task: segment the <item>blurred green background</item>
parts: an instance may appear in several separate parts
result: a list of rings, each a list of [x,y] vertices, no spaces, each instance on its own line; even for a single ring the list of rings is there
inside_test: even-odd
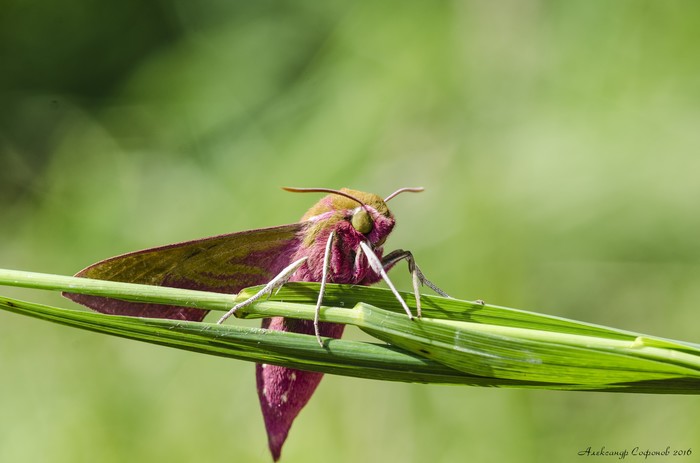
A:
[[[385,195],[402,186],[426,186],[423,195],[402,195],[391,203],[398,225],[386,248],[412,249],[426,274],[450,294],[698,343],[700,296],[700,129],[700,4],[676,1],[390,1],[126,1],[68,0],[59,4],[3,0],[0,16],[0,267],[70,274],[95,261],[123,252],[204,236],[296,221],[318,196],[284,193],[279,186],[350,187]],[[0,312],[0,462],[270,461],[254,386],[253,365],[97,335]],[[604,446],[610,450],[692,448],[694,455],[672,461],[700,461],[699,397],[574,393],[397,384],[328,376],[295,424],[283,453],[283,462],[504,462],[579,461],[578,451]],[[73,304],[54,294],[2,288],[0,294],[69,307]],[[411,288],[407,272],[402,267],[391,272],[399,287]]]

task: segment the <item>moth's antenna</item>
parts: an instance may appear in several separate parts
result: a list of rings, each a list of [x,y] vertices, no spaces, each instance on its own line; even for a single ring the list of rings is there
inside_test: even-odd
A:
[[[401,193],[406,192],[420,192],[424,191],[424,187],[404,187],[406,188],[401,188],[397,190],[385,198],[384,201],[385,203]]]
[[[347,193],[338,190],[327,188],[308,188],[286,187],[282,187],[283,190],[291,192],[298,192],[302,193],[311,192],[322,192],[335,194],[340,195],[355,201],[360,204],[360,206],[364,208],[365,204],[361,201],[355,197]]]

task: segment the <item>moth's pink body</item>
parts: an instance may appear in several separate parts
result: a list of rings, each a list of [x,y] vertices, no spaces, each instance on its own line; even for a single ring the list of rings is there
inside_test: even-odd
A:
[[[373,246],[384,241],[393,228],[395,219],[380,214],[370,207],[370,212],[374,220],[374,227],[368,235],[361,234],[347,221],[338,222],[332,229],[322,229],[309,247],[299,246],[291,261],[307,256],[306,264],[299,268],[289,281],[320,281],[322,277],[325,246],[330,232],[335,232],[330,257],[329,281],[334,283],[345,284],[371,285],[379,281],[382,277],[372,270],[365,255],[358,255],[359,243],[364,240],[370,242],[377,257],[382,258],[382,248]],[[256,369],[257,388],[268,436],[269,446],[275,462],[279,458],[281,450],[293,421],[311,397],[322,378],[322,373],[304,371],[278,366],[257,364]],[[314,334],[313,322],[277,317],[263,320],[263,328],[309,334]],[[320,336],[335,338],[342,337],[344,325],[320,322]],[[324,220],[326,217],[317,217],[310,220]]]
[[[378,282],[381,278],[371,267],[359,244],[364,241],[369,244],[378,258],[382,257],[382,245],[394,227],[395,221],[384,200],[373,194],[344,189],[340,193],[326,196],[307,212],[299,223],[270,228],[246,231],[148,249],[110,258],[87,267],[76,275],[90,278],[230,293],[236,293],[247,287],[267,283],[289,264],[303,257],[308,259],[291,277],[289,281],[318,282],[322,280],[325,250],[330,233],[334,233],[329,262],[328,281],[333,283],[367,285]],[[256,365],[256,376],[258,391],[272,455],[277,460],[293,420],[308,401],[322,378],[322,374],[269,365]],[[97,311],[110,314],[201,321],[208,312],[196,309],[154,304],[143,304],[101,297],[65,293],[68,297]],[[278,318],[263,320],[263,328],[314,334],[313,322]],[[339,338],[343,331],[343,325],[320,323],[320,336]],[[356,215],[365,215],[372,227],[365,233],[360,233],[353,221]],[[350,194],[362,202],[363,206],[341,193]]]

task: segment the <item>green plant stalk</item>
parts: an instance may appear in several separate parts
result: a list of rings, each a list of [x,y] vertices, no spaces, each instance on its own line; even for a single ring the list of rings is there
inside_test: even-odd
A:
[[[228,311],[237,301],[236,295],[232,295],[210,292],[180,289],[173,292],[173,288],[110,281],[98,280],[16,270],[0,269],[0,285],[46,290],[72,292],[90,295],[111,297],[128,301],[160,303],[211,310]]]
[[[603,390],[668,393],[698,393],[700,382],[700,350],[697,345],[658,338],[533,313],[442,298],[426,297],[423,319],[411,321],[404,315],[357,302],[358,297],[397,311],[384,290],[329,285],[321,320],[354,324],[397,347],[338,340],[326,340],[326,349],[320,348],[312,337],[290,333],[273,333],[265,330],[199,323],[111,316],[89,312],[64,310],[2,298],[0,307],[16,312],[87,329],[205,353],[331,373],[387,380],[558,389]],[[236,296],[66,277],[0,270],[0,284],[58,290],[173,304],[225,311],[238,300],[245,300],[254,289],[244,290]],[[243,316],[261,317],[276,316],[312,319],[318,284],[288,284],[269,300],[252,305]],[[355,310],[339,308],[355,305]]]

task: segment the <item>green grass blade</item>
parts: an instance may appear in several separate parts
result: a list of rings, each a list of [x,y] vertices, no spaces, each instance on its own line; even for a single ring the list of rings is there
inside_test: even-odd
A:
[[[325,349],[318,346],[314,337],[227,325],[111,316],[90,312],[66,310],[0,297],[0,308],[76,327],[188,350],[246,360],[345,375],[385,380],[573,390],[607,390],[623,392],[700,393],[700,345],[671,340],[529,312],[440,297],[424,297],[423,319],[410,321],[390,291],[374,288],[328,285],[320,320],[354,324],[391,345],[326,339]],[[141,301],[152,301],[225,311],[237,300],[244,300],[257,290],[252,287],[234,296],[169,288],[94,281],[85,279],[0,270],[0,284],[95,294]],[[313,283],[289,283],[267,300],[248,306],[242,316],[255,317],[281,316],[312,319],[319,284]],[[409,294],[403,294],[410,306],[414,300]]]
[[[568,319],[521,310],[444,297],[428,295],[421,295],[422,316],[426,318],[431,318],[534,329],[562,333],[597,336],[602,335],[612,339],[633,340],[640,334],[632,332]],[[351,307],[361,302],[368,302],[377,307],[399,313],[404,313],[403,309],[391,291],[383,288],[345,285],[329,285],[324,295],[324,305],[338,307]],[[269,299],[305,303],[318,296],[319,283],[288,283]],[[415,299],[412,293],[401,293],[409,307],[415,307]],[[251,288],[240,292],[250,297],[255,289]]]
[[[274,364],[334,374],[374,379],[409,382],[464,384],[478,386],[503,386],[540,387],[534,382],[508,381],[477,377],[459,372],[436,362],[390,346],[371,343],[332,339],[327,341],[326,349],[321,348],[314,337],[300,334],[208,323],[116,316],[84,311],[63,309],[0,296],[0,308],[15,313],[74,327],[175,348],[242,360]]]
[[[680,377],[700,379],[700,351],[693,354],[666,348],[654,347],[600,337],[565,334],[537,330],[425,318],[421,320],[411,321],[405,317],[364,304],[359,304],[359,309],[363,311],[363,329],[378,338],[400,347],[436,360],[461,371],[484,376],[514,379],[527,378],[531,380],[601,386],[623,382],[664,379]]]

